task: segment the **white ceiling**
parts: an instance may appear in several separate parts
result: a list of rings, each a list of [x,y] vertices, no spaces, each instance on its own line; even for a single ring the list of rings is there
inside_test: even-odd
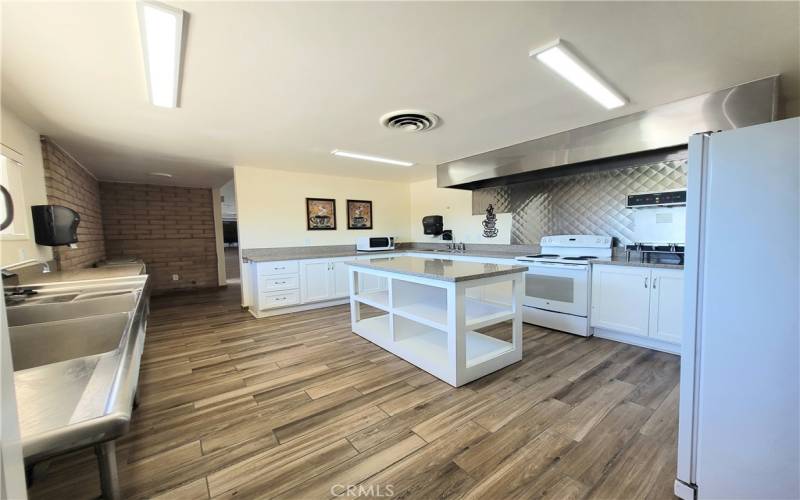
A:
[[[231,165],[243,165],[398,180],[431,177],[435,164],[637,111],[648,107],[778,73],[784,74],[783,89],[792,110],[800,110],[800,29],[798,3],[649,2],[451,3],[340,3],[168,2],[190,13],[180,109],[160,109],[148,104],[134,2],[80,3],[2,3],[2,100],[28,123],[64,146],[102,179],[194,185],[221,185],[231,177]],[[608,112],[527,56],[529,50],[560,36],[631,100],[628,106]],[[381,129],[377,119],[388,110],[416,107],[440,114],[444,124],[431,132],[416,134]],[[333,157],[329,153],[334,147],[417,162],[416,167],[404,168]],[[164,181],[145,175],[153,171],[172,172],[176,177]]]

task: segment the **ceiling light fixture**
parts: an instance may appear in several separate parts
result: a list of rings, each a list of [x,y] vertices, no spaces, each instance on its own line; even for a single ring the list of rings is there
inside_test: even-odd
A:
[[[149,175],[158,177],[171,178],[173,177],[173,175],[169,173],[159,172],[150,172]]]
[[[137,2],[138,15],[149,97],[152,104],[156,106],[173,108],[178,106],[178,99],[181,76],[184,14],[183,10],[168,6],[157,2],[141,0]]]
[[[529,52],[529,57],[535,57],[554,71],[608,109],[613,109],[624,105],[627,101],[624,97],[615,91],[609,84],[605,82],[573,53],[564,44],[559,38],[551,43]]]
[[[330,152],[335,156],[344,157],[362,160],[384,163],[393,165],[409,167],[414,165],[414,163],[405,161],[397,160],[376,156],[346,151],[336,149]]]

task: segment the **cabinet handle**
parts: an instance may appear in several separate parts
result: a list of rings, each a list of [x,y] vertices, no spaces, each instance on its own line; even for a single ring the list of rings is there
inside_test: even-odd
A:
[[[657,282],[657,278],[653,278],[652,283],[652,288],[655,289],[656,289]]]
[[[649,277],[645,277],[644,280],[644,287],[647,288],[648,288],[648,283]]]
[[[280,267],[274,267],[274,270],[279,270],[286,269],[286,267],[284,266]]]

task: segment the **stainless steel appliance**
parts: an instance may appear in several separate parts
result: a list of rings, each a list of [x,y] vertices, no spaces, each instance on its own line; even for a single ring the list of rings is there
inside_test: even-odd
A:
[[[590,269],[589,260],[596,258],[610,258],[612,254],[612,237],[603,235],[555,235],[541,238],[541,254],[516,257],[518,261],[530,263],[526,278],[523,318],[525,322],[583,336],[591,335],[588,320],[588,314]]]
[[[736,498],[741,499],[800,499],[800,320],[798,316],[800,261],[800,149],[800,117],[736,130],[692,136],[689,143],[689,187],[685,275],[685,321],[682,341],[676,495],[684,499]],[[745,261],[743,256],[759,256]]]
[[[385,237],[360,237],[357,239],[356,246],[357,251],[376,251],[391,250],[395,249],[395,237],[383,236]]]
[[[668,263],[683,264],[684,247],[686,230],[686,202],[687,192],[685,188],[665,191],[632,194],[628,195],[626,207],[633,210],[634,229],[633,234],[636,242],[631,245],[626,245],[626,257],[629,262],[633,253],[638,253],[640,262],[650,262],[654,261]]]

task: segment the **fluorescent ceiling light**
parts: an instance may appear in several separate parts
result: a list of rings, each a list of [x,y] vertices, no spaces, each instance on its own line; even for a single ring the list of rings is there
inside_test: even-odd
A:
[[[414,163],[405,161],[391,159],[387,158],[364,154],[353,152],[338,150],[332,150],[331,155],[357,159],[376,162],[384,163],[393,165],[410,167],[414,165]]]
[[[177,107],[181,72],[181,61],[183,38],[184,11],[156,2],[140,0],[137,5],[148,90],[151,103],[156,106],[167,107]]]
[[[559,40],[555,40],[554,42],[538,49],[533,50],[529,53],[530,57],[535,57],[540,61],[608,109],[616,108],[622,106],[627,102],[625,98],[615,91],[574,54]]]

